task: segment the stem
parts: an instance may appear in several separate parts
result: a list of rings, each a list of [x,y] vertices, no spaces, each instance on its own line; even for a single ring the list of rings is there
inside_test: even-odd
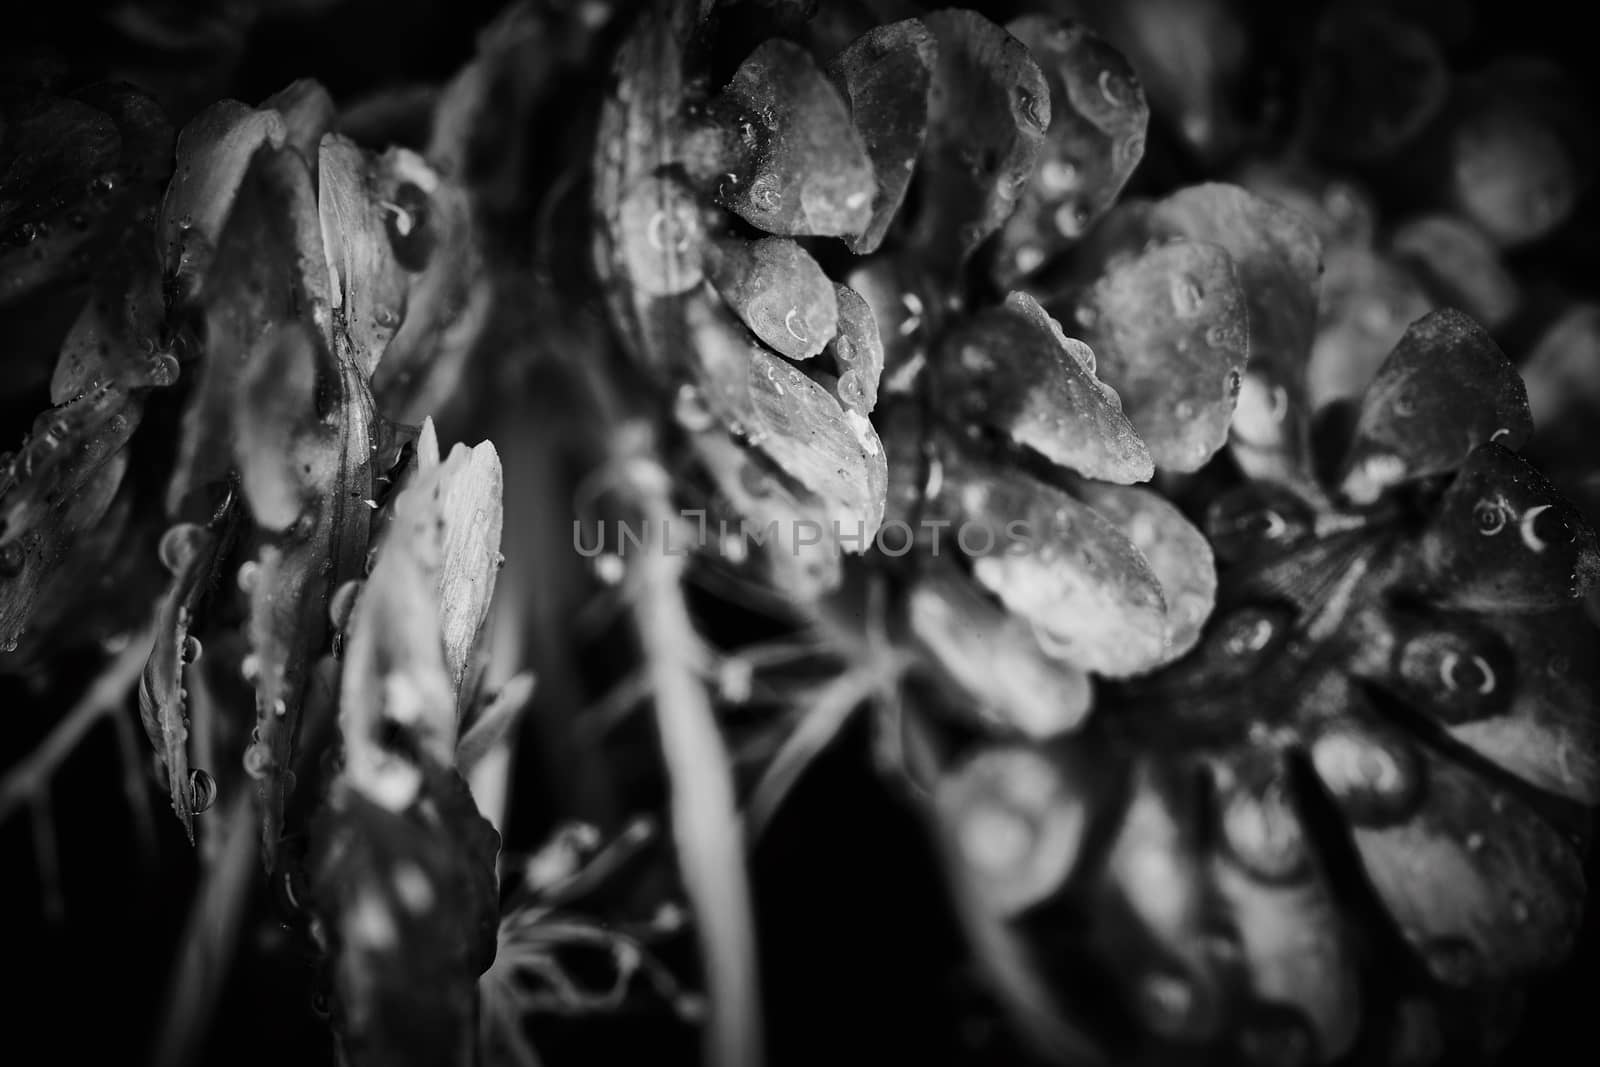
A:
[[[688,898],[696,916],[709,993],[709,1017],[704,1060],[713,1067],[759,1067],[762,1061],[762,1039],[752,909],[731,768],[697,664],[699,648],[683,595],[681,558],[666,553],[665,544],[636,555],[633,612],[653,693],[661,743],[670,779],[674,834]],[[674,520],[665,472],[651,460],[632,457],[623,460],[632,476],[627,479],[647,529]]]

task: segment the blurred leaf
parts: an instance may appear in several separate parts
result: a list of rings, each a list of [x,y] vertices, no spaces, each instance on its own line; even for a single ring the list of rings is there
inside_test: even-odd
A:
[[[1115,258],[1099,281],[1081,297],[1074,317],[1098,359],[1101,375],[1119,394],[1129,419],[1149,449],[1155,466],[1180,471],[1198,470],[1225,442],[1245,369],[1248,344],[1245,295],[1228,254],[1217,245],[1183,242],[1150,247],[1133,259]]]
[[[1115,200],[1142,157],[1149,114],[1142,87],[1127,60],[1092,31],[1073,22],[1029,14],[1006,25],[1009,32],[1026,46],[1043,72],[1051,97],[1049,126],[1030,179],[998,242],[994,266],[997,284],[1008,289],[1082,236]]]
[[[742,130],[736,157],[726,161],[734,180],[721,183],[717,194],[723,205],[758,228],[774,234],[843,236],[863,233],[871,222],[876,188],[872,163],[861,137],[851,122],[849,105],[803,49],[789,41],[767,40],[748,56],[712,108]]]
[[[838,308],[833,284],[807,252],[791,240],[770,237],[748,243],[736,238],[720,241],[707,250],[706,265],[709,278],[721,296],[753,333],[770,348],[791,359],[805,359],[820,353],[838,332]]]
[[[1045,655],[1026,621],[1005,611],[964,575],[948,567],[929,570],[909,592],[908,609],[910,629],[929,653],[932,669],[951,680],[977,708],[979,715],[999,728],[1032,739],[1045,739],[1076,729],[1091,708],[1090,680],[1085,672]]]
[[[327,260],[330,301],[359,368],[370,377],[406,314],[407,281],[386,231],[399,205],[385,206],[375,159],[352,142],[334,133],[321,136],[316,149],[319,217],[322,244]]]
[[[900,209],[923,147],[928,129],[931,79],[938,51],[933,37],[920,21],[910,19],[872,28],[852,42],[828,67],[828,75],[839,85],[850,105],[852,118],[874,169],[877,189],[870,221],[859,234],[845,238],[851,251],[863,256],[877,250]]]
[[[1454,470],[1479,445],[1493,441],[1507,448],[1520,448],[1532,431],[1525,389],[1518,374],[1489,336],[1476,323],[1458,311],[1443,308],[1411,324],[1364,395],[1339,489],[1356,503],[1369,503],[1390,486]]]
[[[939,493],[930,492],[923,513],[949,519],[961,536],[962,549],[973,556],[975,577],[1017,614],[1029,620],[1048,652],[1077,667],[1116,678],[1143,672],[1166,659],[1168,619],[1160,585],[1148,561],[1120,530],[1085,504],[1062,491],[997,465],[968,458],[953,448],[940,453]]]
[[[1594,530],[1542,475],[1520,457],[1497,444],[1485,444],[1472,451],[1445,495],[1418,548],[1423,581],[1447,606],[1490,614],[1538,612],[1561,607],[1580,599],[1600,577],[1600,554]]]
[[[1571,435],[1580,422],[1587,431],[1589,416],[1600,411],[1600,304],[1581,303],[1567,309],[1549,325],[1533,346],[1520,370],[1526,386],[1533,425],[1541,436],[1551,433]]]
[[[1309,73],[1307,121],[1313,144],[1320,153],[1339,160],[1366,161],[1387,158],[1413,139],[1443,108],[1450,86],[1450,73],[1438,43],[1424,29],[1397,13],[1368,7],[1346,7],[1329,10],[1319,22]]]
[[[1059,325],[1032,298],[1021,292],[1011,294],[1003,307],[983,311],[958,325],[945,336],[936,381],[939,398],[969,419],[997,428],[1015,441],[1087,477],[1125,483],[1147,480],[1153,472],[1150,454],[1124,413],[1117,392],[1095,376],[1095,354],[1082,342],[1067,338]]]
[[[1212,550],[1204,535],[1185,518],[1178,508],[1156,492],[1144,488],[1087,482],[1077,488],[1077,494],[1104,518],[1120,529],[1144,556],[1159,582],[1166,609],[1167,658],[1175,659],[1189,651],[1197,643],[1217,598],[1217,576]]]
[[[930,96],[928,128],[922,163],[921,207],[911,240],[934,272],[952,276],[979,245],[1005,223],[1026,185],[1051,122],[1050,87],[1026,48],[1002,29],[973,11],[946,9],[928,15],[922,22],[936,40],[937,56]]]
[[[1568,218],[1576,204],[1584,181],[1577,160],[1560,127],[1546,107],[1530,106],[1491,88],[1470,103],[1452,131],[1450,144],[1451,192],[1458,209],[1502,247],[1525,243],[1544,237]]]
[[[1491,330],[1500,327],[1516,313],[1523,299],[1520,287],[1500,258],[1499,250],[1473,225],[1452,215],[1426,215],[1397,226],[1389,241],[1395,256],[1413,268],[1442,305],[1456,307]]]

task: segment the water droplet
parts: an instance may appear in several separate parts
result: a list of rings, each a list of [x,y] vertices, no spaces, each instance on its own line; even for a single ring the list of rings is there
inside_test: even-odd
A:
[[[259,779],[267,775],[273,764],[273,758],[269,747],[264,743],[258,742],[247,747],[243,756],[243,765],[246,772],[250,777]]]
[[[181,374],[181,367],[176,357],[170,353],[160,353],[149,360],[147,364],[146,379],[151,386],[162,388],[169,387],[178,381]]]
[[[1039,131],[1044,131],[1048,123],[1039,99],[1029,90],[1018,88],[1016,92],[1016,100],[1017,110],[1022,119]]]
[[[1170,1034],[1183,1028],[1190,1018],[1197,1001],[1196,993],[1192,983],[1183,976],[1171,973],[1155,972],[1145,976],[1138,987],[1142,1015],[1150,1026],[1159,1033]]]
[[[1170,292],[1174,311],[1180,318],[1192,318],[1202,310],[1203,294],[1197,283],[1191,278],[1181,275],[1175,275],[1171,280]]]
[[[593,565],[597,577],[604,583],[608,585],[614,585],[621,581],[625,574],[626,568],[624,562],[619,555],[605,553],[595,557]]]
[[[759,210],[765,212],[775,212],[782,206],[783,196],[774,179],[764,177],[759,179],[752,185],[749,195],[750,203]]]
[[[374,310],[374,324],[381,328],[390,329],[397,327],[400,321],[400,316],[396,310],[389,305],[383,304],[377,306]]]
[[[1181,400],[1174,406],[1174,414],[1178,421],[1183,422],[1187,421],[1193,418],[1195,413],[1194,406],[1192,402],[1188,400]]]
[[[1070,200],[1065,202],[1058,208],[1053,217],[1054,225],[1062,237],[1075,238],[1082,234],[1087,224],[1088,218],[1087,210],[1079,203]]]
[[[847,371],[838,379],[838,390],[840,398],[848,407],[855,408],[865,404],[865,392],[856,371]]]
[[[1497,684],[1495,673],[1489,663],[1483,656],[1475,654],[1462,655],[1454,650],[1447,650],[1440,657],[1440,677],[1447,690],[1471,692],[1480,695],[1487,695],[1493,692]]]
[[[985,374],[992,370],[994,365],[988,354],[980,346],[969,344],[962,347],[960,353],[960,361],[963,368],[969,372],[976,374]]]
[[[1076,185],[1078,180],[1078,169],[1069,161],[1058,159],[1049,159],[1044,162],[1040,169],[1039,178],[1041,189],[1046,195],[1057,196],[1070,192]]]
[[[89,183],[89,189],[91,193],[100,196],[104,196],[114,192],[117,187],[117,179],[115,174],[107,173],[94,176]]]
[[[1440,981],[1448,985],[1465,987],[1474,984],[1482,973],[1482,961],[1476,949],[1467,941],[1456,938],[1439,938],[1422,947],[1422,954],[1430,972]]]
[[[10,241],[13,245],[23,246],[27,245],[38,239],[45,231],[41,225],[31,222],[24,222],[18,226],[11,232]]]
[[[731,173],[725,173],[720,177],[717,189],[717,197],[726,202],[736,193],[739,180],[738,175]]]
[[[1037,246],[1031,245],[1022,245],[1014,252],[1014,262],[1018,271],[1023,274],[1030,274],[1039,268],[1044,263],[1046,256],[1043,250]]]
[[[1252,656],[1266,648],[1275,634],[1276,626],[1272,618],[1262,612],[1252,609],[1246,609],[1229,618],[1223,625],[1223,648],[1228,655],[1238,657]]]
[[[179,523],[166,530],[159,543],[158,554],[160,560],[170,573],[177,574],[191,566],[209,535],[202,526],[191,523]]]
[[[798,308],[796,307],[789,310],[784,319],[784,324],[787,331],[794,339],[804,344],[809,341],[809,336],[806,330]]]
[[[1474,523],[1479,533],[1485,536],[1496,536],[1506,526],[1507,518],[1506,509],[1499,500],[1479,500],[1474,509]]]
[[[254,684],[261,676],[261,663],[259,655],[255,653],[249,653],[242,658],[240,666],[241,677],[246,683]]]
[[[261,570],[259,563],[252,560],[243,562],[239,568],[236,578],[237,585],[240,591],[249,594],[253,592],[258,583]]]
[[[380,202],[385,214],[385,229],[396,260],[403,269],[417,274],[427,267],[434,244],[432,229],[429,225],[429,200],[427,194],[413,182],[403,182],[396,189],[393,200]]]
[[[215,802],[217,791],[216,783],[212,776],[204,770],[197,768],[190,770],[189,785],[193,797],[191,809],[192,814],[200,814],[208,810]]]
[[[1075,309],[1074,318],[1080,327],[1091,330],[1096,324],[1098,317],[1097,311],[1091,305],[1081,305]]]
[[[181,651],[182,660],[186,663],[191,665],[198,662],[202,658],[203,647],[199,639],[192,634],[185,638]]]
[[[14,539],[0,546],[0,576],[10,578],[20,574],[26,561],[26,551],[20,540]]]
[[[1123,101],[1116,77],[1110,69],[1100,71],[1097,81],[1098,89],[1106,103],[1114,107],[1120,107]]]
[[[1242,386],[1242,375],[1237,371],[1230,371],[1227,376],[1227,391],[1230,398],[1237,398]],[[1210,331],[1208,331],[1208,343],[1211,343]]]

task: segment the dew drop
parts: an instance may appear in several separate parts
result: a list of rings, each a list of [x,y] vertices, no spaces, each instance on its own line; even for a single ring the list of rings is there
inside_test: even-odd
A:
[[[247,683],[254,684],[261,676],[261,663],[259,655],[255,653],[249,653],[242,658],[240,666],[241,677]]]
[[[1091,305],[1081,305],[1075,309],[1074,318],[1080,327],[1091,330],[1096,324],[1098,317],[1097,311]]]
[[[1039,179],[1042,191],[1049,196],[1058,196],[1069,192],[1076,186],[1078,179],[1077,169],[1071,162],[1058,159],[1049,159],[1043,163],[1040,169]]]
[[[169,387],[178,381],[181,374],[181,367],[176,357],[170,353],[160,353],[149,360],[147,366],[147,380],[151,386],[162,388]]]
[[[403,269],[417,274],[427,267],[435,241],[428,223],[429,201],[426,193],[414,183],[404,182],[396,189],[393,200],[380,203],[385,212],[385,229],[396,260]]]
[[[1485,536],[1495,536],[1505,527],[1507,519],[1506,510],[1499,500],[1479,500],[1474,509],[1474,523],[1479,533]]]
[[[177,574],[191,566],[208,534],[201,526],[191,523],[179,523],[166,530],[159,543],[158,554],[160,560],[170,573]]]
[[[752,186],[749,194],[750,202],[758,209],[764,212],[775,212],[781,207],[783,199],[782,193],[778,188],[776,182],[769,178],[763,178],[756,181]]]
[[[191,814],[200,814],[208,810],[215,802],[217,790],[214,778],[204,770],[196,768],[190,771],[189,784],[193,799],[191,809]]]
[[[1065,202],[1058,208],[1053,217],[1054,225],[1062,237],[1075,238],[1082,234],[1088,220],[1088,213],[1082,205],[1070,200]]]
[[[1171,280],[1171,298],[1175,313],[1182,318],[1191,318],[1197,315],[1202,309],[1203,294],[1193,279],[1177,274]]]
[[[256,561],[245,561],[239,568],[236,578],[237,585],[240,591],[247,594],[253,593],[259,581],[261,567]]]
[[[272,755],[269,747],[264,743],[259,742],[246,747],[243,758],[243,764],[246,772],[251,778],[259,779],[267,775],[273,763]]]
[[[185,638],[181,651],[182,660],[187,664],[197,663],[202,658],[203,647],[199,639],[192,634]]]
[[[1033,245],[1023,245],[1016,250],[1014,257],[1016,268],[1021,274],[1030,274],[1039,268],[1043,263],[1046,257],[1042,249]]]
[[[1227,376],[1227,390],[1229,398],[1237,398],[1242,386],[1242,375],[1237,371],[1230,371]],[[1208,330],[1207,338],[1209,343],[1211,343],[1211,331]]]
[[[1141,1013],[1152,1028],[1162,1033],[1170,1033],[1183,1027],[1190,1017],[1197,1000],[1193,984],[1182,976],[1170,973],[1157,972],[1145,976],[1139,987],[1139,998],[1142,1009]]]
[[[20,540],[15,539],[0,546],[0,576],[8,578],[14,577],[21,573],[26,561],[26,551]]]
[[[1113,107],[1120,107],[1123,101],[1118,89],[1115,76],[1111,70],[1107,69],[1101,71],[1097,80],[1098,89],[1106,103]]]
[[[1040,101],[1031,91],[1019,88],[1016,92],[1016,103],[1018,112],[1025,121],[1039,131],[1044,131],[1047,126],[1047,119],[1042,113]]]
[[[701,432],[710,428],[714,423],[714,416],[707,404],[704,396],[698,388],[689,384],[682,384],[676,394],[674,406],[674,416],[679,425],[691,432]]]
[[[1477,952],[1470,943],[1460,939],[1442,938],[1433,941],[1423,947],[1422,954],[1430,972],[1440,981],[1448,985],[1464,987],[1474,984],[1482,973],[1482,962]]]
[[[604,583],[608,585],[616,585],[624,577],[626,569],[624,562],[619,555],[605,553],[595,557],[593,565],[596,576]]]
[[[794,339],[804,344],[809,342],[809,335],[806,329],[798,308],[789,309],[784,320],[785,329]]]

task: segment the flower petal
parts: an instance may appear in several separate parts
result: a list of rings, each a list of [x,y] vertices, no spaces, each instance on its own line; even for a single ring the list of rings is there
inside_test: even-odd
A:
[[[1050,125],[1029,182],[1002,233],[995,253],[995,279],[1000,288],[1009,288],[1078,239],[1114,201],[1142,157],[1149,114],[1142,87],[1126,59],[1094,33],[1075,22],[1029,14],[1008,23],[1007,30],[1027,47],[1050,85]]]
[[[1418,550],[1423,582],[1445,606],[1490,614],[1535,612],[1561,607],[1582,598],[1600,576],[1600,552],[1594,530],[1539,472],[1517,455],[1495,444],[1484,444],[1473,451],[1444,496]]]
[[[851,43],[828,67],[828,74],[842,89],[875,172],[877,191],[869,224],[857,235],[845,238],[849,250],[863,256],[877,250],[901,207],[917,161],[922,152],[929,122],[929,93],[937,51],[933,35],[915,18],[873,28]]]
[[[1052,118],[1049,85],[1026,48],[998,26],[973,11],[949,9],[932,13],[923,20],[936,39],[938,53],[930,100],[929,125],[922,166],[922,205],[912,238],[933,270],[947,275],[957,271],[971,253],[1009,218],[1032,170]]]
[[[735,180],[718,183],[718,201],[757,228],[779,235],[852,235],[864,232],[871,221],[876,184],[872,163],[860,134],[851,122],[849,105],[802,47],[783,39],[764,41],[741,65],[711,111],[733,115],[733,124],[750,127],[750,140],[740,142],[739,156],[727,162]]]
[[[1166,608],[1167,657],[1174,660],[1195,646],[1216,600],[1217,576],[1212,550],[1204,535],[1185,518],[1178,508],[1150,489],[1085,482],[1076,493],[1098,513],[1121,530],[1148,561],[1159,582]]]
[[[1413,323],[1379,371],[1363,399],[1339,488],[1354,503],[1370,503],[1393,484],[1440,474],[1457,468],[1477,446],[1493,441],[1507,448],[1520,448],[1532,430],[1525,388],[1518,374],[1489,336],[1468,317],[1452,309],[1441,309]]]
[[[707,249],[706,266],[708,276],[724,300],[761,341],[789,359],[805,359],[820,353],[838,332],[838,308],[834,285],[810,255],[792,240],[772,237],[750,242],[734,238],[721,241]]]
[[[985,311],[964,322],[945,336],[937,386],[951,404],[962,405],[965,418],[992,426],[1058,464],[1090,477],[1126,484],[1146,480],[1154,473],[1149,453],[1123,411],[1116,391],[1095,377],[1094,354],[1085,343],[1067,338],[1059,325],[1030,297],[1020,292],[1009,295],[1004,307]]]
[[[1245,370],[1249,339],[1245,296],[1228,253],[1216,245],[1184,242],[1153,246],[1132,259],[1116,259],[1103,277],[1081,297],[1074,317],[1098,358],[1101,375],[1120,395],[1129,421],[1137,428],[1157,467],[1181,471],[1196,471],[1225,443]]]
[[[1018,732],[1032,739],[1045,739],[1076,729],[1089,710],[1092,694],[1086,673],[1044,654],[1027,623],[1005,611],[963,575],[950,568],[937,568],[922,576],[910,592],[907,609],[912,632],[928,652],[937,670],[951,678],[978,706],[979,714],[1004,730]]]
[[[1393,254],[1417,272],[1437,295],[1439,304],[1458,308],[1489,329],[1499,329],[1518,309],[1523,298],[1518,283],[1500,259],[1499,250],[1474,225],[1451,215],[1425,215],[1399,225],[1389,239]]]

